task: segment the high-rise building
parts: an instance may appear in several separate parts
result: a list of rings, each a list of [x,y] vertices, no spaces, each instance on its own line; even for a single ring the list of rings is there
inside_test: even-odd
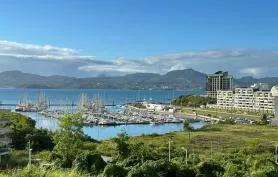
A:
[[[219,71],[213,74],[209,74],[207,80],[207,95],[210,97],[217,98],[217,91],[221,91],[232,90],[233,88],[233,78],[232,76],[228,74],[228,72]]]

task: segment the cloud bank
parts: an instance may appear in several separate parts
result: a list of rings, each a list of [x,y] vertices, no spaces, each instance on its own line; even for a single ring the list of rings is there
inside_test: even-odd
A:
[[[69,60],[88,59],[92,59],[95,57],[93,56],[84,56],[78,55],[78,53],[76,50],[67,48],[61,48],[49,45],[42,45],[44,46],[29,44],[25,44],[14,42],[0,40],[0,57],[12,57],[22,59],[33,59],[54,60]]]
[[[206,73],[211,73],[220,70],[230,71],[235,77],[248,76],[260,77],[269,76],[278,76],[278,50],[254,49],[242,49],[238,48],[209,50],[192,52],[171,53],[163,55],[153,56],[142,58],[128,58],[122,57],[111,60],[104,58],[92,56],[87,56],[80,54],[76,49],[64,48],[48,45],[40,45],[28,44],[6,41],[0,41],[0,71],[15,70],[20,70],[24,72],[46,75],[64,75],[80,77],[86,77],[95,76],[100,74],[119,75],[142,72],[155,73],[163,74],[174,70],[190,68]]]

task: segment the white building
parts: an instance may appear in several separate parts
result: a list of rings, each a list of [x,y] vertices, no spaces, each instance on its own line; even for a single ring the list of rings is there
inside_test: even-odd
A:
[[[278,126],[278,86],[273,86],[271,90],[271,93],[274,98],[274,118],[271,123],[272,125],[277,126]]]
[[[250,87],[257,90],[268,91],[269,89],[269,85],[264,83],[256,83],[250,86]]]
[[[230,90],[231,91],[218,91],[217,94],[217,103],[216,107],[222,109],[229,109],[246,110],[262,112],[269,112],[273,111],[274,107],[274,97],[272,97],[272,93],[270,91],[266,91],[258,90],[251,88],[236,88],[234,92]]]
[[[234,100],[234,107],[235,109],[239,109],[252,110],[254,106],[254,93],[252,88],[237,88],[235,89]]]
[[[254,109],[257,111],[273,111],[274,107],[274,97],[273,97],[271,92],[269,91],[258,91],[254,92]]]
[[[228,90],[230,91],[217,91],[217,105],[222,108],[228,109],[232,109],[234,106],[234,95],[232,90]]]

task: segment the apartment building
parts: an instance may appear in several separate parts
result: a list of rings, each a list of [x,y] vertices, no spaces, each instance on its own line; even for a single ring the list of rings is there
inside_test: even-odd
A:
[[[227,109],[232,109],[234,106],[234,94],[232,90],[227,91],[223,91],[219,90],[221,91],[217,91],[217,105],[222,108]]]
[[[232,76],[228,74],[228,72],[219,71],[213,74],[209,74],[207,80],[207,95],[210,97],[217,98],[217,91],[221,90],[223,91],[232,90],[233,88],[233,78]]]
[[[253,110],[254,104],[254,93],[252,88],[237,88],[235,89],[234,100],[234,108],[236,109],[240,109]]]
[[[262,112],[266,112],[273,111],[274,107],[274,96],[273,98],[271,91],[259,90],[252,88],[235,88],[235,90],[233,91],[218,91],[217,94],[217,103],[216,107],[218,108],[225,109],[231,109],[246,110]]]
[[[258,111],[273,111],[274,107],[274,97],[273,97],[271,92],[267,91],[258,91],[254,92],[254,109]]]

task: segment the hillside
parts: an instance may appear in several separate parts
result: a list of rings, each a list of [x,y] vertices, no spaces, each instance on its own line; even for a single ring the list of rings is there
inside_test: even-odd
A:
[[[87,78],[78,78],[62,76],[42,76],[33,74],[25,73],[18,71],[8,71],[0,73],[0,87],[30,88],[117,88],[140,89],[182,89],[203,88],[206,80],[206,74],[201,73],[197,71],[190,69],[183,70],[178,70],[169,72],[164,75],[162,75],[151,73],[140,73],[130,74],[123,76],[119,76],[111,77],[103,76]]]
[[[143,89],[201,89],[205,87],[206,79],[207,75],[203,73],[196,71],[192,69],[186,69],[184,70],[179,70],[171,71],[163,75],[156,74],[152,73],[140,73],[130,74],[123,76],[118,76],[112,77],[104,76],[85,78],[77,78],[57,75],[53,76],[42,76],[33,74],[25,73],[18,71],[8,71],[0,73],[0,87],[31,88],[112,88]],[[254,83],[267,83],[271,86],[278,84],[278,77],[254,78],[249,76],[235,79],[235,83],[237,87],[245,87],[249,86]]]

